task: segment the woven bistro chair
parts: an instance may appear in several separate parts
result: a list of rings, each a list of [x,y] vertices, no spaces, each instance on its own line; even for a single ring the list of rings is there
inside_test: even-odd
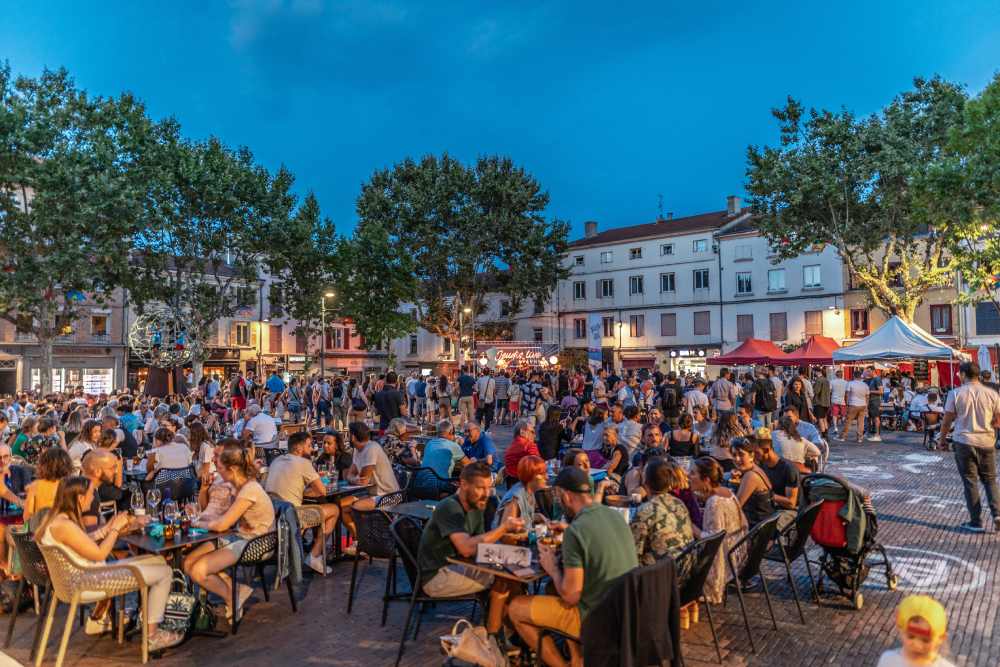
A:
[[[16,603],[12,611],[3,648],[7,649],[11,643],[16,622],[19,614],[20,603],[25,587],[29,585],[35,587],[36,610],[38,614],[35,634],[28,660],[33,660],[37,650],[43,624],[41,615],[46,607],[42,601],[47,601],[51,594],[51,585],[46,563],[37,545],[28,532],[11,532],[11,536],[21,565],[21,576],[15,597]]]
[[[270,565],[277,565],[278,559],[278,534],[276,530],[263,535],[252,538],[247,543],[238,561],[230,568],[229,573],[232,583],[232,592],[233,600],[237,600],[238,590],[238,569],[241,567],[254,569],[256,576],[260,579],[265,601],[270,601],[270,595],[264,575],[264,567]],[[231,635],[236,634],[243,617],[243,611],[241,606],[233,609],[233,618],[231,624]],[[285,583],[293,613],[297,613],[297,603],[290,578],[286,577]],[[249,583],[253,587],[254,577],[250,577]]]
[[[70,606],[56,661],[56,667],[62,666],[77,609],[80,603],[90,603],[138,592],[140,597],[142,613],[141,626],[142,633],[141,654],[143,665],[148,661],[148,588],[139,569],[125,560],[104,566],[82,567],[74,562],[63,547],[39,545],[48,569],[53,591],[41,639],[35,658],[35,667],[41,667],[57,606],[61,602]]]

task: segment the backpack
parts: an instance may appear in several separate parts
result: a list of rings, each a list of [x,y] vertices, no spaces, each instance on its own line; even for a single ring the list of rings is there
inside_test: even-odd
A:
[[[762,402],[765,410],[772,411],[777,410],[777,405],[776,390],[774,384],[769,378],[765,378],[761,382],[762,393],[763,397]]]
[[[673,386],[668,385],[663,389],[661,398],[662,406],[665,412],[672,414],[672,411],[677,408],[677,394]]]
[[[331,392],[331,404],[336,407],[342,406],[344,401],[344,388],[343,384],[341,384]]]

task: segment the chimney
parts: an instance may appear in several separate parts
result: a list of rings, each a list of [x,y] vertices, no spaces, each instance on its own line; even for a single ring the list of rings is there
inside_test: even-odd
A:
[[[585,238],[591,238],[597,235],[597,221],[585,221]]]
[[[739,214],[741,209],[741,205],[740,198],[735,195],[728,195],[727,198],[727,215],[734,216]]]

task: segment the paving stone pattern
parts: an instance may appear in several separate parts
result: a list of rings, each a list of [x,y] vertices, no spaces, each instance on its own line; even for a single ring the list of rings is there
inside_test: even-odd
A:
[[[890,592],[880,571],[872,571],[864,587],[865,607],[856,612],[844,598],[825,596],[820,609],[810,601],[803,601],[807,624],[801,626],[780,565],[766,564],[779,627],[774,631],[760,591],[746,595],[759,654],[751,655],[735,597],[715,613],[726,665],[873,666],[883,650],[896,644],[893,612],[901,597],[908,592],[932,593],[948,607],[950,625],[949,656],[961,667],[1000,665],[1000,626],[997,615],[998,587],[996,583],[1000,537],[994,534],[970,535],[956,529],[966,518],[961,485],[950,453],[923,450],[917,434],[887,434],[886,442],[861,445],[833,442],[830,469],[872,490],[880,524],[879,541],[886,545],[900,580],[898,590]],[[195,638],[155,663],[162,667],[186,665],[327,665],[349,667],[393,665],[406,609],[404,603],[391,604],[387,626],[380,627],[380,598],[386,571],[385,562],[361,565],[359,590],[352,615],[345,614],[351,563],[339,564],[330,578],[309,577],[298,614],[292,614],[283,590],[265,603],[258,589],[237,636],[223,639]],[[440,605],[426,613],[418,641],[408,642],[403,665],[441,665],[438,636],[447,632],[455,621],[472,611],[469,605]],[[140,663],[136,643],[120,647],[108,638],[89,638],[77,629],[70,642],[66,664],[103,667]],[[706,615],[702,612],[701,621],[683,636],[687,664],[694,666],[716,664]],[[30,615],[19,623],[9,655],[26,664],[34,623]],[[54,625],[47,661],[53,660],[63,625],[63,611]],[[807,594],[809,584],[801,562],[794,569],[801,593]],[[510,429],[495,429],[498,442],[509,443]]]

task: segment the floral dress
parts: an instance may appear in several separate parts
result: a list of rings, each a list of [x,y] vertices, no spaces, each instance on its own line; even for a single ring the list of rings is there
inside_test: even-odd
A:
[[[725,530],[726,535],[713,564],[703,589],[705,598],[711,604],[722,603],[725,584],[730,577],[726,560],[726,555],[733,545],[743,537],[748,529],[747,520],[735,496],[725,497],[713,494],[706,501],[703,514],[703,536]],[[745,558],[745,554],[734,554],[734,562],[738,568]]]
[[[651,565],[665,556],[676,557],[693,539],[692,523],[686,506],[682,501],[667,492],[654,497],[640,506],[630,525],[640,565]]]

